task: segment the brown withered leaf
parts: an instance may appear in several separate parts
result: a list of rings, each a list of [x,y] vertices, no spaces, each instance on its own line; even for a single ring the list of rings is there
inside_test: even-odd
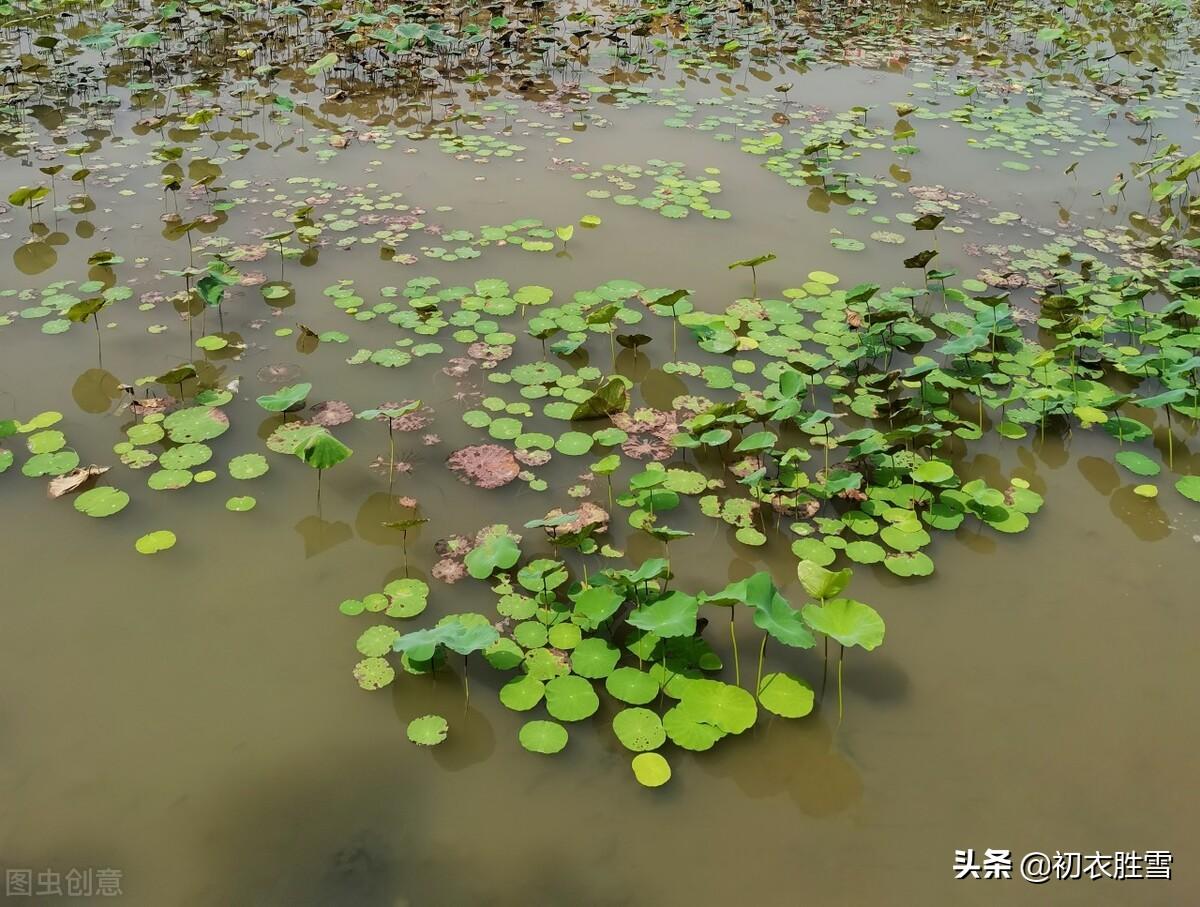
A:
[[[51,479],[48,485],[48,497],[55,499],[77,490],[91,479],[109,471],[109,467],[104,467],[94,464],[86,466],[81,466],[63,475]]]

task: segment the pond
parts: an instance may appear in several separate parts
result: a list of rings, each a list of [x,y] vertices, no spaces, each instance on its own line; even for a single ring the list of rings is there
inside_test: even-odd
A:
[[[0,686],[6,882],[49,904],[117,893],[133,904],[930,903],[1182,904],[1200,897],[1190,779],[1200,735],[1194,690],[1200,496],[1200,27],[1187,2],[475,4],[48,2],[0,3],[6,81],[0,107],[0,269],[0,589],[4,612]],[[1026,853],[1108,854],[1107,871],[1030,884],[1016,865]],[[955,878],[956,851],[1011,851],[1012,879]],[[1156,854],[1160,870],[1111,878],[1128,851]]]

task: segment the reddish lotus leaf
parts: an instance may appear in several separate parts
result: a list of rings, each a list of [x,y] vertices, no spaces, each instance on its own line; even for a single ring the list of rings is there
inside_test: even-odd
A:
[[[354,412],[348,404],[342,401],[325,401],[312,407],[310,420],[319,425],[329,428],[350,422],[354,417]]]
[[[449,468],[457,474],[461,480],[476,487],[487,489],[499,488],[516,479],[520,471],[518,463],[512,452],[505,448],[494,444],[467,446],[451,454],[447,461]]]

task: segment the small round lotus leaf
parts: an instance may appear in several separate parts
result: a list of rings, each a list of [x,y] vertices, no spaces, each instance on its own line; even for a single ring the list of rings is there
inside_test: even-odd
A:
[[[159,530],[142,535],[135,543],[135,548],[139,553],[149,555],[172,548],[176,542],[176,535],[169,530]]]
[[[653,711],[643,708],[628,708],[619,712],[613,719],[613,731],[620,742],[628,749],[635,752],[646,752],[657,749],[665,742],[666,734],[659,716]]]
[[[1190,500],[1200,503],[1200,475],[1184,476],[1176,481],[1175,486],[1179,493]]]
[[[428,715],[414,719],[408,724],[407,731],[408,739],[413,743],[424,746],[433,746],[441,743],[446,739],[448,731],[448,724],[445,718],[438,715]]]
[[[563,622],[551,627],[548,636],[548,644],[557,649],[565,651],[574,649],[581,641],[582,636],[580,628],[576,624]]]
[[[120,489],[108,486],[101,486],[84,492],[75,499],[74,506],[76,510],[89,516],[98,518],[107,517],[117,513],[125,508],[129,502],[129,495]]]
[[[541,681],[528,675],[523,675],[507,682],[499,691],[499,698],[503,705],[515,711],[527,711],[537,705],[543,699],[545,684]]]
[[[562,721],[576,721],[584,719],[595,713],[599,706],[599,700],[590,681],[575,675],[565,675],[556,677],[548,682],[545,690],[546,708],[551,716]]]
[[[519,365],[511,370],[510,375],[515,382],[522,385],[552,384],[562,375],[561,369],[552,363],[546,362],[534,362],[529,364]]]
[[[356,643],[356,647],[361,654],[371,657],[379,657],[391,651],[394,641],[400,636],[399,632],[392,627],[385,625],[378,625],[369,628],[362,633]]]
[[[651,702],[660,692],[660,683],[649,674],[634,667],[618,667],[606,677],[605,686],[610,695],[623,702],[635,705],[641,705]]]
[[[670,766],[666,759],[656,752],[643,752],[633,758],[632,767],[635,777],[640,784],[647,787],[659,787],[666,783],[671,777],[671,771]]]
[[[389,606],[391,602],[386,594],[378,593],[371,593],[363,597],[364,606],[367,611],[373,613],[377,613],[385,611]]]
[[[341,602],[338,607],[340,612],[348,616],[356,616],[364,611],[364,605],[360,600],[354,599],[348,599]]]
[[[677,707],[683,715],[695,721],[711,725],[726,733],[738,734],[752,726],[757,718],[757,707],[753,696],[746,689],[719,681],[704,679],[691,680],[680,689],[681,701]]]
[[[232,512],[246,512],[253,509],[256,505],[256,499],[251,496],[235,496],[228,499],[226,503],[226,509]]]
[[[142,446],[154,443],[162,439],[165,435],[165,431],[161,423],[143,422],[131,426],[126,433],[130,441],[134,444]]]
[[[807,715],[812,711],[814,700],[814,693],[807,684],[785,673],[772,673],[763,677],[758,694],[759,703],[768,711],[785,718],[798,718]]]
[[[413,578],[404,578],[388,583],[384,588],[384,593],[391,597],[391,603],[386,612],[387,616],[397,618],[410,618],[418,615],[426,609],[429,587],[424,581]]]
[[[1116,462],[1135,475],[1146,477],[1154,476],[1160,473],[1160,465],[1142,453],[1130,450],[1118,452],[1115,457]]]
[[[172,470],[183,470],[206,463],[212,457],[212,451],[208,446],[200,443],[190,442],[164,452],[159,458],[160,465],[165,469]]]
[[[226,432],[230,425],[228,417],[222,410],[209,406],[197,406],[173,412],[166,417],[163,424],[172,440],[178,443],[201,442],[215,439]]]
[[[1158,493],[1158,487],[1152,484],[1138,484],[1133,490],[1135,494],[1143,498],[1152,499],[1157,497]]]
[[[569,666],[565,660],[547,648],[537,648],[526,653],[524,660],[524,670],[531,676],[544,681],[548,681],[569,672]]]
[[[68,449],[51,453],[34,455],[27,459],[21,468],[22,474],[28,477],[59,476],[64,475],[77,467],[80,461],[79,456],[74,450]]]
[[[568,732],[563,726],[555,722],[543,720],[536,720],[525,723],[520,730],[518,735],[521,746],[528,751],[545,754],[554,754],[560,752],[566,745],[568,741]]]
[[[34,454],[43,454],[52,453],[60,450],[66,445],[66,437],[61,431],[53,430],[43,430],[29,436],[26,443],[30,452]]]
[[[512,640],[506,637],[501,637],[492,643],[484,652],[484,657],[490,665],[498,670],[508,671],[518,667],[524,659],[524,651]]]
[[[269,464],[263,455],[256,453],[247,453],[232,458],[228,464],[228,471],[232,478],[242,480],[254,479],[263,475],[269,470]]]
[[[0,473],[4,472],[11,466],[14,461],[14,456],[12,451],[0,448]]]
[[[947,463],[939,460],[929,460],[912,470],[911,474],[914,481],[932,484],[939,484],[953,479],[955,475],[953,468]]]
[[[726,736],[725,732],[713,725],[696,720],[688,715],[684,710],[677,706],[665,712],[662,720],[665,732],[674,744],[689,751],[699,752],[709,750],[717,741]]]
[[[62,413],[55,411],[45,411],[35,416],[28,421],[18,425],[18,430],[22,433],[29,433],[42,429],[51,427],[61,421],[63,417]]]
[[[548,639],[548,632],[545,625],[535,620],[529,620],[518,624],[513,631],[513,637],[520,645],[527,649],[535,649],[545,645]]]
[[[357,663],[353,672],[355,678],[361,688],[367,690],[377,690],[391,683],[395,676],[395,671],[385,658],[377,657],[369,657]]]
[[[148,486],[154,490],[175,490],[188,486],[193,480],[192,473],[184,469],[163,469],[152,473],[147,480]]]
[[[586,678],[595,679],[606,678],[612,673],[620,658],[620,651],[605,640],[598,637],[590,637],[577,643],[571,655],[571,665],[574,673]],[[575,626],[565,624],[559,626]]]
[[[580,456],[589,452],[592,448],[594,441],[591,435],[581,432],[569,431],[560,436],[555,443],[555,449],[564,454],[572,456]]]
[[[901,577],[922,576],[927,576],[932,574],[934,570],[934,565],[932,560],[922,552],[916,552],[911,554],[887,555],[883,565],[893,574]]]

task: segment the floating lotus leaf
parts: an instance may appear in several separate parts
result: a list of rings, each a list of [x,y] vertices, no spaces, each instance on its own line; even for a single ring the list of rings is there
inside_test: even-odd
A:
[[[217,438],[228,430],[230,425],[228,417],[222,410],[209,406],[198,406],[176,411],[166,416],[163,424],[171,440],[177,443],[204,442]]]
[[[79,455],[73,450],[68,449],[51,453],[33,455],[22,464],[21,473],[28,477],[61,476],[66,474],[78,467],[80,460]]]
[[[410,618],[418,615],[426,609],[429,587],[424,581],[413,578],[403,578],[388,583],[384,588],[384,593],[391,597],[391,603],[385,612],[389,617],[400,618]]]
[[[438,715],[427,715],[412,720],[408,725],[407,730],[408,739],[413,743],[424,746],[433,746],[441,743],[446,739],[448,732],[448,724],[445,718]]]
[[[155,490],[175,490],[188,486],[193,480],[193,475],[190,471],[182,469],[164,469],[152,473],[147,480],[148,486]]]
[[[365,690],[376,690],[386,686],[392,682],[395,677],[395,671],[385,659],[380,657],[369,657],[357,663],[353,672],[355,678],[361,688]]]
[[[519,732],[519,742],[524,749],[532,752],[546,754],[554,754],[560,752],[566,745],[568,741],[568,732],[563,726],[555,722],[542,720],[534,720],[523,725]]]
[[[228,470],[231,477],[235,479],[244,480],[254,479],[263,475],[269,470],[269,465],[263,455],[256,453],[249,453],[237,456],[231,459],[228,464]]]
[[[578,721],[591,716],[599,708],[599,700],[591,683],[582,677],[571,675],[562,675],[554,678],[547,683],[545,689],[546,708],[551,716],[561,721]]]
[[[176,542],[176,535],[169,530],[157,530],[141,536],[135,543],[135,548],[139,553],[150,555],[172,548]]]
[[[614,733],[623,746],[634,752],[645,752],[657,749],[665,742],[666,734],[659,716],[653,711],[643,708],[627,708],[616,714],[612,724]]]
[[[185,470],[202,464],[208,461],[212,455],[211,448],[203,444],[193,442],[184,444],[166,451],[159,458],[159,463],[164,469],[173,470]]]
[[[479,488],[490,489],[501,487],[516,479],[521,469],[512,453],[499,445],[488,444],[465,447],[453,453],[447,460],[447,466],[465,482]]]
[[[99,518],[111,516],[123,510],[129,504],[129,495],[122,490],[108,486],[101,486],[84,492],[74,499],[74,506],[76,510],[89,516]]]
[[[727,734],[721,729],[711,724],[694,719],[685,711],[676,706],[665,713],[662,719],[664,730],[673,743],[683,749],[698,752],[706,751]]]
[[[571,653],[571,664],[573,672],[582,677],[593,679],[606,678],[613,672],[620,658],[620,651],[605,640],[598,637],[591,637],[578,642]],[[559,626],[573,626],[568,623]]]
[[[647,787],[657,787],[661,786],[669,781],[671,774],[670,764],[660,754],[653,752],[644,752],[633,758],[632,767],[635,777],[640,784]]]
[[[743,688],[713,680],[695,678],[682,687],[680,704],[676,706],[681,716],[699,722],[711,725],[725,733],[739,734],[752,726],[757,719],[757,707],[753,696]]]
[[[392,627],[385,625],[378,625],[367,629],[361,634],[356,644],[358,651],[365,656],[377,657],[382,656],[392,650],[393,644],[400,634]]]
[[[256,499],[251,496],[236,496],[228,499],[225,506],[227,510],[234,512],[246,512],[253,509],[256,505]]]
[[[1179,493],[1190,500],[1200,503],[1200,475],[1195,476],[1186,476],[1181,478],[1176,481],[1175,486]]]
[[[610,695],[623,702],[635,705],[650,703],[660,693],[660,684],[652,675],[633,667],[619,667],[606,677],[605,686]]]
[[[812,711],[814,700],[813,690],[802,681],[784,673],[771,673],[763,677],[758,693],[759,703],[770,712],[785,718],[797,718],[806,716]]]
[[[523,675],[510,681],[500,688],[499,695],[500,700],[507,708],[517,711],[527,711],[533,708],[542,700],[546,685],[541,681],[528,675]]]

